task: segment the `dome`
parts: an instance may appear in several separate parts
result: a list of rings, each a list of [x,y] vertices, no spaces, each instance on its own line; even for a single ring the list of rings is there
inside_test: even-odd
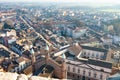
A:
[[[49,48],[47,44],[45,47],[46,52],[47,51],[49,51]]]
[[[30,53],[33,54],[35,53],[33,49],[30,49]]]
[[[62,55],[63,60],[64,59],[66,59],[66,57],[64,53]]]

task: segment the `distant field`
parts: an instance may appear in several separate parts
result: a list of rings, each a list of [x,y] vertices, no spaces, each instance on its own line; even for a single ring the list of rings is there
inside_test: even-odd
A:
[[[120,12],[120,9],[103,9],[99,11],[108,12]]]

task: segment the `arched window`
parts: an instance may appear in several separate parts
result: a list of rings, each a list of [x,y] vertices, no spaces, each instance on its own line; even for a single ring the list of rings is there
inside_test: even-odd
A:
[[[68,66],[68,71],[70,71],[70,66]]]

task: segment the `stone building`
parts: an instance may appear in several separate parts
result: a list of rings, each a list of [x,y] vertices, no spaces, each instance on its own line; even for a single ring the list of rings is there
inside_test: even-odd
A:
[[[109,62],[110,59],[109,59],[111,52],[110,50],[107,50],[99,48],[85,46],[81,46],[78,44],[74,44],[62,50],[61,53],[55,53],[55,55],[60,56],[64,54],[66,58],[67,75],[68,80],[69,79],[76,80],[104,80],[110,76],[112,72],[112,63]]]
[[[42,52],[41,55],[35,57],[35,55],[32,55],[31,59],[33,60],[32,65],[34,69],[34,71],[33,75],[37,75],[44,77],[56,77],[60,79],[65,79],[80,80],[80,79],[85,80],[104,80],[109,77],[112,72],[112,63],[109,62],[111,56],[111,52],[112,51],[99,48],[90,47],[86,46],[81,46],[79,44],[75,44],[65,47],[64,48],[53,52],[49,52],[49,48],[47,45],[45,48],[44,55]],[[89,55],[91,57],[86,57]],[[34,53],[33,50],[32,53]]]
[[[47,77],[55,77],[61,79],[66,79],[67,77],[66,62],[64,57],[52,57],[54,56],[50,53],[49,52],[49,48],[47,45],[45,48],[45,55],[41,55],[40,57],[42,57],[34,63],[34,74],[32,75],[37,75]],[[34,58],[33,56],[32,58]]]

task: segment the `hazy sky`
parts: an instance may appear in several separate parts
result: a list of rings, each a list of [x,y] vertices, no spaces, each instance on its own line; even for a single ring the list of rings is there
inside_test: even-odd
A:
[[[96,3],[109,3],[116,4],[120,4],[120,0],[0,0],[1,1],[5,1],[14,2],[12,1],[16,2],[15,1],[19,2],[23,1],[22,2],[26,1],[27,2],[49,2],[47,1],[52,2],[78,2],[76,3],[80,2],[79,3],[85,2]]]

